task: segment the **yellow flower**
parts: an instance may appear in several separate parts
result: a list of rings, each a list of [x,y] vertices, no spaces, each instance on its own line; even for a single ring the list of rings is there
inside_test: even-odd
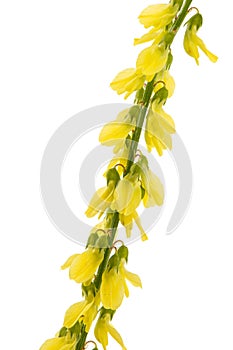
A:
[[[175,89],[175,83],[174,79],[171,75],[169,71],[165,69],[166,70],[161,71],[156,77],[154,92],[156,92],[163,87],[163,84],[161,83],[156,84],[156,82],[163,81],[165,84],[166,88],[168,91],[168,95],[169,99],[173,94]]]
[[[139,205],[141,201],[141,188],[139,180],[135,183],[132,182],[126,177],[119,181],[114,193],[114,199],[111,205],[111,209],[117,211],[121,214],[128,216],[128,215],[132,214]]]
[[[104,252],[102,249],[88,248],[86,251],[81,254],[76,254],[71,256],[60,269],[64,269],[69,268],[69,273],[70,279],[74,280],[78,283],[85,283],[91,280],[92,280],[97,269],[101,263],[104,257]]]
[[[141,74],[138,74],[134,68],[130,68],[124,70],[117,74],[117,75],[111,83],[110,85],[113,90],[120,94],[126,93],[125,98],[125,99],[129,97],[133,92],[138,90],[142,88],[145,81],[146,77]]]
[[[163,204],[164,196],[164,189],[162,184],[159,178],[149,169],[145,170],[147,171],[141,173],[142,179],[142,185],[145,190],[145,193],[143,199],[143,203],[146,208],[152,207],[156,205],[160,206]]]
[[[198,30],[202,25],[203,19],[200,13],[197,13],[197,14],[190,18],[188,22],[186,23],[187,27],[184,38],[184,48],[187,54],[194,58],[197,64],[199,64],[199,52],[198,48],[200,48],[207,56],[212,62],[216,62],[218,58],[218,57],[209,51],[206,47],[203,41],[197,36],[197,32]]]
[[[93,302],[89,302],[86,300],[76,303],[69,307],[65,314],[63,326],[67,328],[72,328],[77,322],[80,318],[82,316],[84,316],[87,311],[91,306]]]
[[[159,32],[156,28],[152,28],[149,32],[143,35],[142,37],[138,39],[139,38],[134,39],[134,45],[136,45],[148,42],[154,40],[154,44],[159,44],[162,40],[165,34],[165,31],[163,30],[159,30]]]
[[[141,222],[136,210],[133,213],[127,216],[120,214],[119,217],[121,223],[125,228],[127,237],[130,237],[133,226],[133,221],[135,222],[139,229],[141,234],[141,238],[143,242],[144,241],[148,240],[148,238],[141,224]]]
[[[137,67],[137,72],[152,77],[151,80],[152,80],[154,75],[162,70],[165,66],[167,62],[169,52],[168,48],[165,48],[164,44],[158,45],[156,44],[152,44],[151,46],[145,49],[139,54],[136,65]]]
[[[100,291],[100,295],[103,306],[107,309],[116,310],[121,304],[122,303],[125,291],[124,286],[124,280],[123,276],[119,273],[118,272],[116,267],[113,267],[110,271],[106,270],[103,274],[102,278],[102,282]]]
[[[83,316],[82,322],[84,323],[86,327],[85,328],[86,332],[90,332],[89,331],[91,327],[92,323],[96,317],[97,315],[100,302],[100,297],[99,293],[98,293],[95,298],[93,302],[91,303],[90,308],[88,308]]]
[[[139,20],[141,24],[143,24],[145,28],[148,28],[152,26],[157,30],[158,30],[165,27],[169,24],[171,23],[177,12],[179,7],[178,5],[173,6],[173,5],[174,4],[171,3],[167,4],[158,4],[149,6],[143,10],[139,16]]]
[[[98,312],[98,308],[100,303],[100,299],[99,292],[95,297],[90,293],[85,300],[82,301],[74,304],[66,311],[64,319],[64,323],[63,326],[67,328],[72,328],[78,321],[82,322],[81,321],[85,324],[86,328],[85,328],[87,332],[89,331],[93,321],[95,318]]]
[[[115,182],[113,181],[109,181],[108,185],[104,187],[97,190],[93,196],[85,213],[88,218],[92,217],[99,213],[99,219],[108,207],[109,208],[111,203],[113,200],[113,196],[115,188]]]
[[[132,107],[131,109],[127,108],[129,109],[124,110],[118,114],[117,119],[105,125],[104,126],[101,131],[99,137],[99,141],[103,144],[107,145],[108,146],[113,146],[113,144],[116,148],[115,151],[117,152],[119,148],[123,147],[122,146],[122,143],[131,131],[135,128],[136,122],[135,114],[132,114]]]
[[[126,144],[124,139],[123,142],[124,143],[118,144],[120,148],[121,145],[123,147],[119,149],[119,151],[117,147],[117,152],[115,153],[116,148],[114,148],[113,153],[114,151],[115,155],[109,163],[108,166],[107,170],[108,170],[114,167],[118,164],[121,164],[117,166],[117,170],[120,176],[121,175],[122,175],[124,171],[124,168],[126,168],[128,160],[128,156],[129,150]],[[106,176],[107,172],[105,172],[104,176]]]
[[[122,258],[120,264],[121,265],[112,267],[109,271],[107,268],[103,274],[101,287],[100,291],[100,295],[103,306],[107,309],[115,310],[121,306],[124,296],[129,297],[129,292],[128,287],[126,281],[127,279],[134,287],[142,287],[141,281],[138,275],[135,274],[126,270],[124,266],[126,261]]]
[[[163,150],[172,148],[172,141],[171,134],[175,133],[175,125],[173,120],[170,115],[169,115],[163,110],[161,102],[159,105],[156,100],[150,109],[147,117],[145,133],[145,139],[147,147],[150,152],[155,147],[160,157],[163,153]]]
[[[110,323],[110,316],[108,313],[99,318],[96,324],[94,332],[95,334],[96,339],[102,344],[104,350],[107,350],[108,340],[108,334],[110,334],[119,344],[122,348],[122,350],[127,350],[125,346],[121,336],[118,332]]]
[[[67,335],[63,337],[58,337],[50,339],[47,340],[40,348],[40,350],[75,350],[76,342],[76,341],[75,337],[71,337],[69,333],[68,335]]]

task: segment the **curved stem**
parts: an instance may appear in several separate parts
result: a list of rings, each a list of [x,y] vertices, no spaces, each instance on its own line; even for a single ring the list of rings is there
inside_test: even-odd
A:
[[[152,81],[147,84],[143,97],[142,104],[134,133],[132,139],[130,147],[128,160],[124,175],[125,176],[129,173],[130,169],[134,162],[135,157],[143,126],[148,109],[153,91],[154,86],[154,82],[156,78],[156,74]],[[193,0],[186,0],[179,13],[169,33],[172,35],[171,43],[172,43],[187,14],[190,6]],[[110,256],[111,252],[111,248],[106,248],[103,260],[99,267],[95,281],[96,292],[100,290],[102,280],[102,276],[107,266]],[[112,219],[110,241],[110,246],[112,245],[116,237],[117,228],[119,223],[119,213],[115,212]],[[84,326],[80,340],[76,346],[76,350],[83,350],[86,341],[87,333]]]

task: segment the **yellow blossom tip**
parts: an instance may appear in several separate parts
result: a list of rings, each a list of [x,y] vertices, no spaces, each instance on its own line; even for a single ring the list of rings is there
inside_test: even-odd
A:
[[[145,233],[141,235],[141,240],[143,241],[147,241],[148,239],[148,237]]]

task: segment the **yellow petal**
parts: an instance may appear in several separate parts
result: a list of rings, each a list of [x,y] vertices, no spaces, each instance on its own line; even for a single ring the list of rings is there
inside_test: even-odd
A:
[[[167,149],[166,148],[160,141],[154,138],[153,140],[153,144],[157,151],[160,157],[161,156],[163,155],[163,150]]]
[[[127,239],[128,238],[131,236],[133,225],[133,219],[132,215],[126,216],[124,214],[120,214],[120,216],[119,216],[121,224],[125,227]]]
[[[89,248],[88,250],[87,250],[76,258],[73,262],[70,268],[69,274],[71,279],[75,280],[78,283],[84,283],[92,279],[97,269],[101,263],[104,257],[104,253],[103,250]]]
[[[122,71],[116,76],[110,85],[113,90],[117,91],[118,94],[121,94],[125,92],[129,93],[126,96],[126,97],[135,91],[139,90],[143,85],[145,81],[145,77],[141,74],[138,74],[134,68],[130,68]]]
[[[141,235],[142,242],[143,241],[149,240],[148,239],[148,238],[141,224],[140,218],[139,217],[137,213],[136,214],[136,210],[133,215],[134,219],[134,220],[140,231]]]
[[[108,185],[108,186],[98,189],[93,196],[91,200],[88,208],[85,213],[88,218],[89,216],[89,218],[94,216],[99,212],[103,213],[110,205],[113,199],[113,194],[115,187],[114,183],[111,180]]]
[[[128,216],[132,214],[139,205],[141,201],[141,187],[139,182],[136,184],[134,184],[134,188],[132,197],[128,204],[126,208],[125,207],[124,215]]]
[[[59,338],[55,338],[49,339],[46,341],[45,342],[40,348],[40,350],[57,350],[61,349],[62,346],[65,345],[66,342],[65,337],[61,337]]]
[[[124,293],[127,298],[129,297],[129,290],[126,282],[124,278]]]
[[[140,38],[138,39],[134,39],[134,45],[136,45],[144,43],[149,41],[154,40],[154,43],[159,44],[162,40],[165,34],[166,33],[162,30],[163,31],[159,31],[155,28],[152,28],[149,32],[145,34]]]
[[[78,320],[83,314],[85,311],[86,306],[87,308],[88,303],[86,300],[74,304],[70,307],[68,309],[65,314],[63,327],[69,328],[73,327]]]
[[[71,256],[67,259],[67,260],[61,267],[62,270],[69,268],[74,260],[75,260],[76,257],[80,255],[79,254],[75,254]]]
[[[142,285],[140,277],[138,275],[131,272],[130,272],[124,268],[125,272],[124,270],[125,277],[133,286],[142,288]]]
[[[118,331],[111,325],[108,322],[107,326],[107,330],[109,333],[122,348],[122,350],[127,350],[125,346],[122,338]]]
[[[99,137],[99,141],[102,143],[104,143],[115,140],[120,139],[125,139],[128,135],[135,127],[135,125],[130,123],[122,123],[112,122],[104,126],[100,133]]]
[[[92,325],[93,320],[95,319],[98,312],[99,305],[100,303],[100,298],[98,293],[94,300],[91,304],[90,308],[87,310],[86,311],[84,316],[82,320],[86,327],[85,329],[88,333]]]
[[[106,346],[108,345],[108,333],[107,329],[106,320],[103,318],[99,318],[96,324],[94,331],[95,336],[98,342],[100,342],[102,345],[104,350],[106,350]]]
[[[137,68],[138,72],[140,72],[145,75],[154,75],[159,72],[163,69],[167,61],[168,57],[168,50],[166,49],[162,46],[153,45],[143,50],[139,55],[137,61]]]
[[[145,135],[144,133],[145,140],[147,147],[148,151],[151,152],[153,147],[152,137],[150,133],[148,132],[148,128],[146,125]]]
[[[197,46],[194,42],[193,40],[193,36],[191,30],[187,29],[185,33],[184,40],[183,45],[184,43],[184,48],[187,54],[195,59],[195,60],[198,66],[199,64],[199,54]]]
[[[196,43],[200,48],[207,56],[214,64],[218,59],[218,57],[209,51],[206,47],[203,41],[196,35],[195,37],[195,41]]]
[[[163,27],[164,27],[171,22],[174,16],[175,16],[178,9],[177,6],[171,6],[171,4],[158,4],[154,5],[151,5],[144,9],[141,13],[139,17],[139,19],[140,23],[144,25],[145,29],[151,26],[155,27],[157,30]]]
[[[132,199],[134,191],[134,188],[132,183],[128,180],[124,178],[120,181],[119,182],[115,190],[114,195],[114,200],[111,206],[112,210],[116,210],[120,213],[124,214],[125,211],[127,207],[130,203]]]
[[[170,115],[168,114],[161,108],[158,113],[160,118],[159,117],[159,122],[161,126],[164,129],[169,133],[172,134],[176,132],[175,128],[175,124],[174,121]]]
[[[101,287],[100,291],[100,295],[103,306],[107,309],[109,309],[116,310],[121,304],[123,300],[124,294],[124,280],[121,274],[117,272],[115,268],[113,268],[109,271],[106,270],[103,274]]]

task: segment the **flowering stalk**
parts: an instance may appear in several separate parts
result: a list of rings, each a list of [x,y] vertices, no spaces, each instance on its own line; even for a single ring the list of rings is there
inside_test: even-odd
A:
[[[140,277],[124,268],[128,261],[128,249],[122,241],[120,248],[115,241],[119,222],[125,227],[126,235],[130,236],[134,222],[138,226],[143,241],[147,239],[136,210],[142,202],[146,208],[157,205],[162,205],[164,194],[163,187],[158,177],[151,171],[147,158],[142,152],[137,150],[143,127],[146,120],[145,139],[149,151],[155,148],[160,156],[168,148],[172,148],[172,140],[171,136],[175,131],[175,125],[173,119],[164,111],[163,106],[174,91],[174,81],[169,72],[172,61],[171,45],[189,10],[192,0],[171,0],[169,4],[152,5],[142,11],[139,19],[145,28],[153,28],[139,39],[135,39],[135,45],[154,40],[153,44],[139,54],[135,68],[126,69],[118,74],[111,84],[112,88],[120,94],[126,93],[126,98],[135,91],[135,106],[121,112],[114,121],[104,126],[99,137],[101,143],[107,146],[114,146],[114,157],[110,163],[105,174],[107,185],[94,193],[86,213],[87,217],[92,217],[98,214],[99,218],[104,215],[103,221],[96,225],[91,232],[87,244],[86,251],[81,254],[74,254],[63,264],[62,269],[69,269],[69,276],[77,283],[81,283],[84,300],[72,305],[66,312],[63,327],[55,338],[47,340],[39,350],[83,350],[89,344],[94,344],[93,350],[98,349],[96,343],[92,341],[86,342],[86,338],[94,320],[99,316],[94,332],[97,340],[106,350],[108,343],[108,335],[112,336],[119,344],[123,350],[127,350],[119,333],[111,324],[114,314],[121,304],[125,296],[129,296],[127,281],[136,287],[141,287]],[[185,51],[198,63],[199,55],[198,47],[215,63],[217,57],[207,50],[203,42],[196,34],[202,23],[202,18],[199,13],[188,19],[184,42]],[[135,156],[139,152],[139,158]]]

